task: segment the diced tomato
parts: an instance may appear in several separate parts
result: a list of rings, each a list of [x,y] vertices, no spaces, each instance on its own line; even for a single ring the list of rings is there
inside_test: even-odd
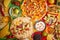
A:
[[[14,28],[11,28],[11,30],[14,30]]]
[[[55,18],[57,18],[58,14],[56,14]]]
[[[46,23],[46,26],[50,26],[50,24]]]
[[[10,32],[14,32],[14,28],[9,29],[12,31]]]
[[[7,38],[11,38],[10,34],[9,36],[8,34]]]
[[[18,6],[20,6],[20,2],[16,1],[18,2],[14,2],[12,3]]]
[[[60,22],[57,23],[60,24]]]
[[[22,31],[24,30],[20,30],[20,33],[24,32]]]
[[[38,16],[39,16],[39,14],[35,14]]]
[[[14,38],[13,34],[12,36],[11,34],[11,38]]]
[[[18,27],[17,25],[17,28],[22,28],[23,26],[21,23]]]
[[[29,28],[24,29],[27,30],[29,30]]]
[[[12,35],[8,35],[7,38],[14,38],[14,36]]]
[[[15,3],[17,4],[15,5],[20,6],[20,3],[18,2]]]
[[[13,31],[13,34],[15,34],[17,33]]]
[[[23,3],[26,4],[26,2]]]
[[[37,0],[38,3],[40,0]]]
[[[17,33],[20,35],[20,32]]]
[[[43,39],[41,40],[47,40],[47,37],[45,36],[41,38]]]
[[[44,21],[45,23],[45,21],[42,17],[42,21]]]

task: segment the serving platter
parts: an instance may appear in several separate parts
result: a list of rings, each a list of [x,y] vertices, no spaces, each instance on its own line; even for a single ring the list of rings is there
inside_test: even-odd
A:
[[[7,1],[9,0],[5,0],[1,3],[3,3],[3,7],[0,7],[1,8],[0,13],[1,11],[0,16],[0,21],[4,22],[0,25],[0,30],[1,28],[0,33],[0,40],[60,40],[60,6],[56,4],[54,0],[52,0],[48,1],[50,0],[46,1],[48,0],[11,0]],[[9,3],[7,5],[4,3]],[[2,24],[3,26],[4,27],[1,26]],[[47,2],[49,1],[49,3]]]

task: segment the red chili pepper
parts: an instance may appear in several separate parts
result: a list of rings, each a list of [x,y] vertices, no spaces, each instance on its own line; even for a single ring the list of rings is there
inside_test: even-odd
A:
[[[2,16],[4,16],[4,12],[2,10],[1,12]]]
[[[0,11],[2,15],[3,17],[4,15],[4,13],[2,9],[2,6],[0,4]]]

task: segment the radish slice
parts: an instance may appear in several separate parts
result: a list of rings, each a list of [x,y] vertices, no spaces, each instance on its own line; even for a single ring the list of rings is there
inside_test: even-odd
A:
[[[36,23],[35,26],[36,30],[41,31],[43,31],[45,28],[45,23],[41,21],[40,21]]]

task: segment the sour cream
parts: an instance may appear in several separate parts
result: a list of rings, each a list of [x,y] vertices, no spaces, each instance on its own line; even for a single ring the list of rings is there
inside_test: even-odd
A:
[[[45,28],[45,23],[41,21],[40,21],[36,23],[35,26],[36,30],[41,31],[43,31]]]

